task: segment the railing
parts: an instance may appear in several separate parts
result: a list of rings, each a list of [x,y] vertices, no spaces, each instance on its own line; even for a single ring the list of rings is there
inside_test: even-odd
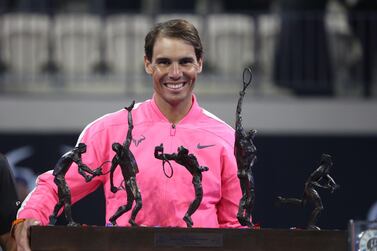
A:
[[[377,14],[359,14],[347,17],[343,12],[307,13],[269,13],[188,15],[163,15],[151,16],[139,14],[123,14],[103,16],[84,14],[60,14],[53,16],[41,14],[7,13],[0,16],[0,93],[97,93],[115,95],[120,93],[134,95],[150,93],[150,81],[144,70],[143,61],[144,37],[154,22],[182,16],[195,24],[201,34],[205,50],[205,66],[197,87],[197,93],[207,95],[232,95],[240,83],[244,67],[252,67],[255,85],[252,91],[257,95],[291,95],[371,97],[377,96],[377,67],[376,58],[377,36],[371,27],[377,27]]]

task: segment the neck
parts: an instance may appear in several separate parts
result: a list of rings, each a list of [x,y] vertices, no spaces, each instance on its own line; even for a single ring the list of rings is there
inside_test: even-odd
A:
[[[193,97],[190,97],[190,98],[176,104],[172,104],[167,102],[160,97],[159,98],[156,94],[155,99],[155,101],[162,114],[167,118],[169,122],[173,124],[177,124],[179,122],[187,115],[191,108],[193,103]]]

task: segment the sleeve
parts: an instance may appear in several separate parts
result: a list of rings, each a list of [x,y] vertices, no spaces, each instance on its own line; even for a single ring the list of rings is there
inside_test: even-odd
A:
[[[17,210],[18,197],[13,177],[10,171],[10,167],[8,162],[4,156],[0,153],[0,213],[0,235],[4,234],[10,231],[11,226],[12,222],[15,218]]]
[[[238,205],[242,195],[240,186],[239,181],[237,175],[237,166],[235,157],[233,152],[233,147],[229,146],[224,147],[223,153],[221,155],[222,170],[221,177],[221,192],[222,196],[220,202],[218,206],[218,216],[219,226],[222,228],[240,228],[241,226],[237,218]]]
[[[17,218],[33,218],[39,220],[44,225],[48,224],[50,215],[51,215],[58,200],[57,187],[54,182],[54,177],[51,170],[40,175],[37,179],[35,189],[27,196],[18,212]],[[77,164],[73,163],[65,176],[66,181],[71,193],[72,205],[79,200],[94,191],[102,184],[104,176],[98,176],[89,182],[85,182],[85,180],[79,173]],[[87,165],[92,170],[100,166],[102,162],[100,155],[101,142],[98,135],[93,136],[89,129],[85,129],[81,135],[78,143],[82,142],[87,145],[87,151],[82,155],[83,163]]]

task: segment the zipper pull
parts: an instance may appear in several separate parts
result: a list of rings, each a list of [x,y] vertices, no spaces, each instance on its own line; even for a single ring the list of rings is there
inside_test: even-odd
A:
[[[170,132],[170,136],[175,136],[176,130],[176,126],[177,125],[173,124],[171,126]]]

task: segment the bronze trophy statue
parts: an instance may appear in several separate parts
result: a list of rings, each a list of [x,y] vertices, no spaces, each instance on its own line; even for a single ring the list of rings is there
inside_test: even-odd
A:
[[[193,227],[193,222],[191,218],[192,214],[197,210],[202,200],[203,194],[202,183],[201,185],[202,179],[202,172],[210,170],[205,166],[200,166],[196,158],[193,154],[189,154],[189,150],[182,146],[178,147],[178,153],[166,154],[164,152],[163,144],[159,145],[161,146],[156,146],[154,154],[157,159],[163,160],[163,166],[167,161],[170,165],[169,160],[173,160],[177,163],[183,166],[190,172],[193,177],[192,182],[194,186],[195,194],[195,199],[190,205],[183,219],[186,223],[189,228]],[[171,176],[166,176],[170,178],[173,173],[172,171]]]
[[[57,185],[58,191],[59,202],[55,205],[53,213],[49,217],[49,225],[55,225],[57,219],[57,215],[60,209],[64,206],[65,216],[68,221],[68,226],[77,226],[81,225],[73,221],[71,210],[71,195],[70,190],[65,180],[65,176],[70,167],[73,163],[77,163],[79,173],[84,177],[86,182],[91,181],[93,177],[98,176],[102,174],[102,169],[100,167],[93,171],[82,162],[81,155],[86,152],[86,145],[83,143],[79,143],[76,147],[62,156],[57,163],[53,171],[54,179],[54,183]],[[91,176],[85,173],[93,174]]]
[[[303,196],[300,199],[296,198],[285,198],[278,195],[277,200],[278,204],[291,204],[300,206],[305,207],[308,203],[312,203],[315,206],[311,214],[308,222],[307,229],[320,230],[320,228],[316,225],[317,219],[321,211],[324,209],[321,198],[315,188],[319,188],[328,189],[332,194],[340,186],[336,184],[334,180],[330,175],[330,170],[333,164],[331,155],[326,154],[322,154],[320,164],[318,168],[314,171],[311,174],[305,183]]]
[[[255,186],[252,168],[257,158],[257,150],[253,142],[253,140],[257,131],[253,129],[248,132],[243,128],[241,115],[243,99],[245,95],[247,87],[250,85],[252,77],[250,68],[248,68],[243,71],[243,87],[238,101],[236,113],[235,134],[235,140],[234,153],[236,158],[238,170],[238,176],[242,192],[242,196],[239,203],[239,207],[237,217],[240,224],[244,226],[253,227],[253,224],[251,220],[251,214],[255,199]],[[246,76],[248,72],[250,76],[246,82]]]
[[[135,221],[137,214],[142,207],[142,199],[141,194],[137,185],[136,178],[136,174],[139,172],[137,163],[133,154],[130,149],[130,145],[132,141],[132,133],[133,127],[132,114],[131,112],[134,106],[135,102],[134,100],[130,106],[125,108],[128,112],[128,130],[126,139],[122,145],[118,143],[113,143],[112,146],[113,151],[116,153],[112,160],[112,164],[110,170],[110,175],[111,191],[114,193],[121,189],[114,186],[113,179],[115,169],[119,164],[124,179],[125,185],[125,189],[127,193],[127,204],[119,207],[113,216],[110,217],[109,221],[115,226],[118,218],[126,212],[130,210],[134,201],[136,204],[132,211],[131,216],[128,222],[133,226],[137,226]]]

